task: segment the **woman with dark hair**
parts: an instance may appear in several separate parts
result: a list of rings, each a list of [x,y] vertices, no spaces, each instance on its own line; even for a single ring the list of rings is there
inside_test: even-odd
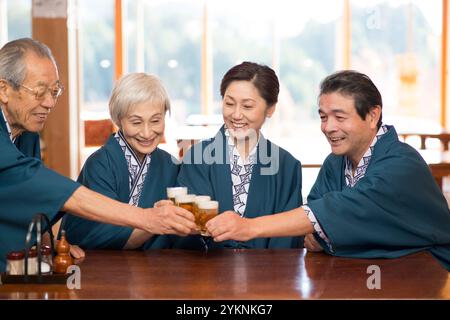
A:
[[[223,101],[222,111],[225,124],[213,138],[194,145],[185,156],[178,177],[178,184],[188,187],[190,193],[201,195],[208,195],[219,202],[219,212],[231,210],[241,217],[252,218],[277,212],[294,209],[302,204],[301,185],[301,163],[287,152],[265,138],[260,131],[266,119],[271,117],[275,110],[278,99],[279,83],[275,72],[269,67],[251,62],[244,62],[230,69],[222,79],[220,90]],[[260,238],[242,242],[233,240],[211,244],[214,247],[249,248],[286,248],[301,247],[303,242],[301,237],[284,237],[282,238]],[[203,248],[200,236],[192,235],[177,240],[174,247],[179,248]]]

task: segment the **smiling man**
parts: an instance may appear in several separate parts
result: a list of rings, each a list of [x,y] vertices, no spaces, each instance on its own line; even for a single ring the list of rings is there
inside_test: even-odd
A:
[[[49,113],[55,106],[58,98],[64,90],[59,82],[58,70],[52,54],[48,47],[34,39],[25,38],[9,42],[0,49],[0,226],[0,273],[5,269],[6,254],[11,251],[24,250],[27,227],[36,213],[45,213],[54,224],[59,218],[59,210],[67,210],[76,215],[92,220],[144,230],[150,234],[162,234],[169,233],[184,235],[194,232],[196,227],[191,213],[183,209],[172,206],[143,209],[116,201],[95,192],[45,167],[40,160],[39,132],[43,127]]]
[[[319,110],[322,130],[331,147],[332,153],[326,158],[308,198],[307,204],[291,211],[249,219],[236,218],[235,213],[227,212],[208,222],[207,228],[217,242],[229,239],[245,241],[257,237],[268,237],[305,235],[305,246],[312,251],[324,250],[328,253],[338,256],[365,258],[394,258],[424,250],[429,250],[450,271],[450,213],[446,200],[437,185],[427,165],[415,149],[399,141],[394,127],[382,124],[382,98],[377,88],[366,75],[353,71],[341,71],[327,77],[321,84],[319,98]]]

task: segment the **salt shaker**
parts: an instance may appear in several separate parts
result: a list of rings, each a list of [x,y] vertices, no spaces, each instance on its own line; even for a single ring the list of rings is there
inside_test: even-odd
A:
[[[38,265],[37,250],[34,248],[33,248],[29,250],[28,255],[28,275],[37,275],[38,273]]]
[[[53,264],[53,260],[51,247],[46,245],[42,245],[41,248],[41,254],[42,258],[41,267],[41,271],[43,274],[47,274],[51,273],[52,268]]]
[[[24,273],[24,256],[25,256],[23,251],[14,251],[7,254],[7,260],[6,273],[10,275],[23,275]]]

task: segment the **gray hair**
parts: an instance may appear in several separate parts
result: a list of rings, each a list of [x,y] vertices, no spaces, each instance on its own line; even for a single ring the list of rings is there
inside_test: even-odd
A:
[[[120,128],[120,120],[127,115],[131,107],[144,102],[163,104],[165,112],[170,111],[170,103],[169,98],[160,80],[156,76],[144,73],[131,73],[124,76],[117,81],[113,89],[109,102],[109,110],[112,121]]]
[[[31,52],[40,57],[50,59],[56,66],[56,62],[50,49],[44,44],[36,40],[29,38],[23,38],[14,40],[7,43],[0,49],[0,79],[4,79],[10,83],[15,90],[18,90],[20,85],[23,83],[27,73],[25,61],[24,59],[27,54]]]

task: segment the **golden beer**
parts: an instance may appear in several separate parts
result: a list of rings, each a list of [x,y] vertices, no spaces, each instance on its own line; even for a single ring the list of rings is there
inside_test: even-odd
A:
[[[167,189],[166,187],[167,195],[168,199],[175,203],[175,197],[178,195],[186,195],[188,191],[187,187],[168,187]]]
[[[211,200],[210,196],[206,196],[202,195],[203,196],[196,196],[194,202],[193,210],[194,210],[195,221],[198,227],[200,227],[200,225],[198,213],[198,204],[201,202],[207,201],[211,201]]]
[[[199,219],[200,234],[203,236],[210,236],[205,226],[208,221],[218,215],[218,205],[219,207],[218,201],[203,201],[205,202],[200,202],[198,205],[198,215]]]
[[[194,210],[194,204],[195,198],[196,196],[192,194],[180,194],[175,196],[175,204],[180,207],[187,210],[193,214],[194,214],[195,217]]]

